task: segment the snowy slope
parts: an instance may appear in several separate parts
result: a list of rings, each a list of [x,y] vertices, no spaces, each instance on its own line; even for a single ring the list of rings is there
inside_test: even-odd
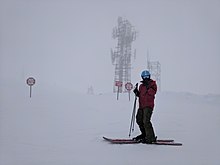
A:
[[[31,99],[29,98],[28,87],[18,83],[18,86],[7,84],[1,84],[0,89],[0,165],[71,165],[75,164],[90,165],[104,164],[105,165],[134,165],[132,164],[144,165],[148,164],[155,165],[168,165],[172,164],[185,165],[208,165],[206,164],[218,165],[220,161],[219,155],[220,151],[220,113],[219,109],[220,103],[220,97],[215,95],[201,96],[185,93],[162,92],[157,94],[156,101],[156,105],[152,120],[154,125],[156,134],[160,138],[172,138],[179,142],[183,143],[183,147],[159,146],[139,144],[133,145],[112,145],[103,140],[101,136],[116,137],[128,137],[129,126],[133,104],[133,97],[129,103],[127,95],[120,95],[120,100],[116,101],[116,95],[111,93],[106,93],[94,95],[86,95],[57,88],[44,88],[36,85],[33,90],[33,95]],[[134,136],[139,133],[137,126],[133,135]]]

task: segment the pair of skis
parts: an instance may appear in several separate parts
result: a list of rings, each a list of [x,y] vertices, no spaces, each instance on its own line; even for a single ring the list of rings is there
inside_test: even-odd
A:
[[[103,137],[103,139],[113,144],[136,144],[141,143],[140,141],[136,141],[132,139],[115,139],[111,138]],[[149,145],[165,145],[178,146],[182,146],[182,143],[174,142],[174,140],[170,139],[160,139],[155,142]]]

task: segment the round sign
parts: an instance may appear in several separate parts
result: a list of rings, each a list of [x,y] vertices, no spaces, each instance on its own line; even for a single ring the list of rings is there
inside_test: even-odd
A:
[[[129,91],[133,89],[133,87],[132,83],[129,82],[125,84],[125,88]]]
[[[123,84],[121,81],[115,81],[115,86],[122,87],[122,83]]]
[[[27,84],[30,86],[33,86],[35,83],[35,79],[33,77],[29,77],[27,80]]]

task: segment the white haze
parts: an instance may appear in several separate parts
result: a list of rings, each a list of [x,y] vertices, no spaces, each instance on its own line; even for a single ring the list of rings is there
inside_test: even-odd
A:
[[[203,0],[199,1],[193,0],[165,0],[153,1],[149,0],[145,1],[140,0],[134,1],[130,0],[108,1],[95,0],[91,1],[87,0],[40,0],[36,1],[32,0],[0,0],[0,74],[1,82],[7,81],[24,83],[27,77],[32,76],[36,78],[38,85],[55,86],[59,86],[80,92],[85,93],[91,84],[97,94],[108,91],[112,91],[114,72],[114,67],[111,63],[110,53],[110,49],[115,48],[117,44],[117,40],[113,40],[111,35],[113,27],[117,26],[117,20],[118,16],[128,19],[138,32],[137,40],[133,42],[132,48],[137,50],[137,58],[132,64],[132,82],[135,83],[140,80],[140,72],[146,68],[147,51],[148,49],[152,61],[159,60],[162,66],[162,78],[161,82],[163,91],[179,91],[190,92],[199,94],[220,93],[220,74],[216,74],[220,69],[220,0]]]

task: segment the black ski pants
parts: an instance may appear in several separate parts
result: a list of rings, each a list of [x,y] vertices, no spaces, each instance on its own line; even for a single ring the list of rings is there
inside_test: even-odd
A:
[[[140,109],[139,107],[136,117],[136,121],[139,126],[140,130],[143,135],[145,135],[145,138],[150,141],[156,140],[155,139],[155,135],[153,127],[151,122],[151,118],[153,111],[154,110],[148,107],[147,107],[143,109]]]

